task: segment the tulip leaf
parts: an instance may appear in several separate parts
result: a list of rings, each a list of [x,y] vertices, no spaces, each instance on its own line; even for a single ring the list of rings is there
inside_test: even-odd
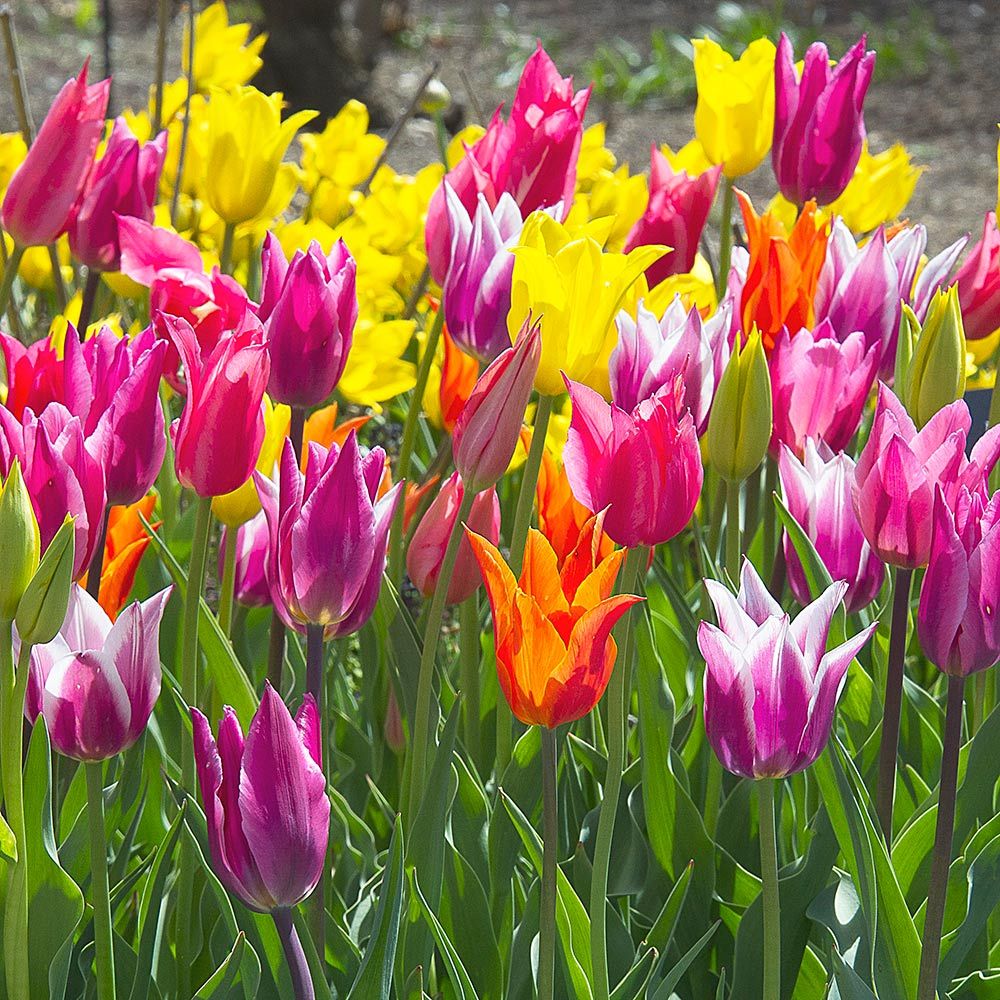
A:
[[[640,953],[636,961],[630,970],[614,989],[611,994],[611,1000],[638,1000],[643,994],[653,974],[658,954],[655,948],[649,947]]]
[[[0,814],[0,858],[10,862],[16,862],[17,858],[17,849],[16,838],[3,816]]]
[[[986,823],[993,814],[994,791],[1000,776],[1000,756],[997,752],[997,747],[1000,743],[1000,708],[996,708],[984,721],[971,741],[961,750],[959,768],[959,787],[957,792],[954,837],[956,851],[961,850],[976,825]]]
[[[244,959],[244,953],[250,954],[253,950],[248,944],[244,932],[239,930],[231,951],[222,964],[195,994],[195,1000],[225,1000],[234,994]]]
[[[792,544],[802,566],[811,597],[814,601],[833,582],[828,569],[816,550],[811,540],[798,522],[790,512],[782,499],[775,492],[773,499],[778,517]]]
[[[650,1000],[669,1000],[679,982],[692,964],[711,939],[722,921],[717,920],[709,928],[688,950],[677,962],[658,984],[656,990],[650,996]]]
[[[665,952],[671,942],[691,881],[694,865],[692,860],[674,884],[657,917],[645,938],[646,943],[661,952]]]

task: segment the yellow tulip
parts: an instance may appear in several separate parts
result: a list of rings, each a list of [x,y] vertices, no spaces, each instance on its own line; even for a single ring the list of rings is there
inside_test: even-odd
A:
[[[628,254],[603,252],[601,243],[588,234],[574,236],[567,228],[542,212],[535,212],[527,219],[519,245],[513,249],[515,260],[508,328],[513,341],[529,314],[541,321],[542,355],[535,386],[543,394],[558,395],[566,391],[561,372],[576,381],[581,381],[607,393],[607,370],[597,370],[600,361],[610,355],[616,336],[614,320],[632,286],[648,267],[666,252],[665,246],[638,247]]]
[[[28,149],[20,132],[0,133],[0,194],[5,192],[13,173],[25,158]]]
[[[587,190],[578,190],[565,225],[571,230],[597,219],[611,220],[611,227],[604,245],[607,250],[621,251],[629,232],[645,209],[648,198],[647,180],[644,174],[630,174],[628,164],[623,164],[614,171],[606,170],[591,178]]]
[[[615,170],[617,163],[614,153],[606,147],[606,124],[599,121],[586,129],[583,134],[577,165],[577,191],[588,191],[598,179]]]
[[[252,87],[242,87],[230,93],[219,90],[212,91],[208,109],[208,146],[205,182],[205,195],[212,209],[228,224],[239,224],[260,215],[271,196],[282,159],[297,130],[317,115],[315,111],[300,111],[281,122],[282,97],[279,93],[267,95]]]
[[[338,391],[345,399],[371,408],[381,413],[381,403],[414,387],[416,380],[415,364],[401,359],[413,336],[416,324],[411,320],[380,320],[362,315],[356,326],[352,346],[344,373],[338,385]]]
[[[260,54],[268,36],[263,33],[248,41],[251,26],[248,22],[230,25],[225,2],[217,0],[198,14],[195,25],[194,68],[193,77],[196,91],[205,92],[214,87],[229,90],[246,83],[258,72],[262,65]],[[185,74],[188,73],[189,30],[185,27],[182,49],[182,63]]]
[[[675,151],[668,145],[664,144],[660,149],[674,172],[686,172],[691,178],[710,170],[713,165],[706,154],[705,150],[700,141],[696,138],[689,140],[686,144]]]
[[[774,67],[776,47],[768,38],[753,40],[737,61],[715,41],[705,38],[692,41],[694,66],[697,89],[697,101],[694,122],[696,136],[711,164],[721,164],[727,177],[732,179],[751,172],[761,163],[771,146],[774,120]]]
[[[881,225],[900,219],[924,168],[914,165],[905,147],[898,143],[873,156],[865,142],[859,162],[846,189],[827,209],[830,214],[840,216],[852,231],[859,234],[873,231]]]

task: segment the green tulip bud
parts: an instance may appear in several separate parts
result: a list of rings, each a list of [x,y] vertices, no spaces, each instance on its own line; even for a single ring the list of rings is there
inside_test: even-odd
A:
[[[903,302],[898,337],[894,376],[894,385],[897,396],[903,400],[907,399],[910,370],[920,331],[920,323],[910,306]]]
[[[723,478],[730,482],[741,483],[761,464],[767,452],[772,431],[772,402],[769,370],[760,335],[755,327],[745,345],[740,348],[739,337],[720,381],[712,407],[705,441],[708,461]]]
[[[39,529],[21,471],[19,462],[15,459],[0,493],[0,568],[0,620],[8,622],[14,619],[20,600],[39,565],[40,551]]]
[[[17,607],[15,622],[22,641],[34,645],[52,641],[64,623],[67,611],[70,592],[73,582],[73,567],[75,555],[74,518],[68,515],[47,548]]]
[[[421,96],[419,104],[420,109],[424,114],[433,115],[444,112],[451,105],[451,95],[444,83],[435,77],[428,82]]]

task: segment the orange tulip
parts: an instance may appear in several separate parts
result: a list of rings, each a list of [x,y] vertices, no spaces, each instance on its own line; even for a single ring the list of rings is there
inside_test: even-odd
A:
[[[423,484],[408,482],[405,488],[404,499],[404,519],[403,524],[404,532],[408,532],[414,516],[419,512],[425,497],[440,481],[440,475],[433,475]]]
[[[625,553],[617,550],[601,559],[597,556],[602,517],[588,521],[589,526],[560,570],[554,548],[538,530],[530,530],[520,580],[516,579],[497,548],[481,536],[465,529],[483,575],[492,611],[499,684],[515,716],[524,723],[552,728],[579,719],[595,706],[606,689],[618,650],[610,632],[620,617],[641,598],[628,595],[610,596]]]
[[[457,345],[447,330],[443,328],[442,333],[444,348],[444,354],[439,392],[439,397],[442,421],[445,431],[451,432],[458,417],[472,393],[479,375],[479,365],[476,359],[464,353]]]
[[[359,431],[370,419],[369,415],[349,418],[337,425],[338,405],[334,402],[313,412],[306,420],[303,436],[303,453],[301,464],[304,472],[308,453],[307,444],[312,443],[319,444],[328,449],[333,445],[343,446],[351,430]]]
[[[140,560],[149,544],[150,539],[139,517],[140,512],[148,522],[157,499],[150,493],[135,504],[127,506],[113,506],[110,510],[107,536],[104,551],[98,602],[111,619],[115,619],[127,601],[133,585]],[[152,527],[157,528],[161,522],[155,522]]]
[[[770,352],[782,327],[787,327],[791,336],[804,328],[812,329],[814,323],[813,304],[820,273],[824,261],[829,233],[829,224],[817,218],[815,202],[807,202],[789,233],[775,215],[769,212],[757,216],[748,195],[737,191],[747,237],[750,259],[741,305],[744,331],[750,331],[754,325],[760,330],[765,348]]]

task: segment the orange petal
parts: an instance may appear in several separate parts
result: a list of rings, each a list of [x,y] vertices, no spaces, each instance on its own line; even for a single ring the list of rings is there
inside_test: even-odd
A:
[[[568,610],[569,606],[563,594],[556,555],[551,545],[541,532],[531,528],[528,534],[525,549],[523,566],[519,582],[520,589],[532,596],[547,616],[561,610]]]

